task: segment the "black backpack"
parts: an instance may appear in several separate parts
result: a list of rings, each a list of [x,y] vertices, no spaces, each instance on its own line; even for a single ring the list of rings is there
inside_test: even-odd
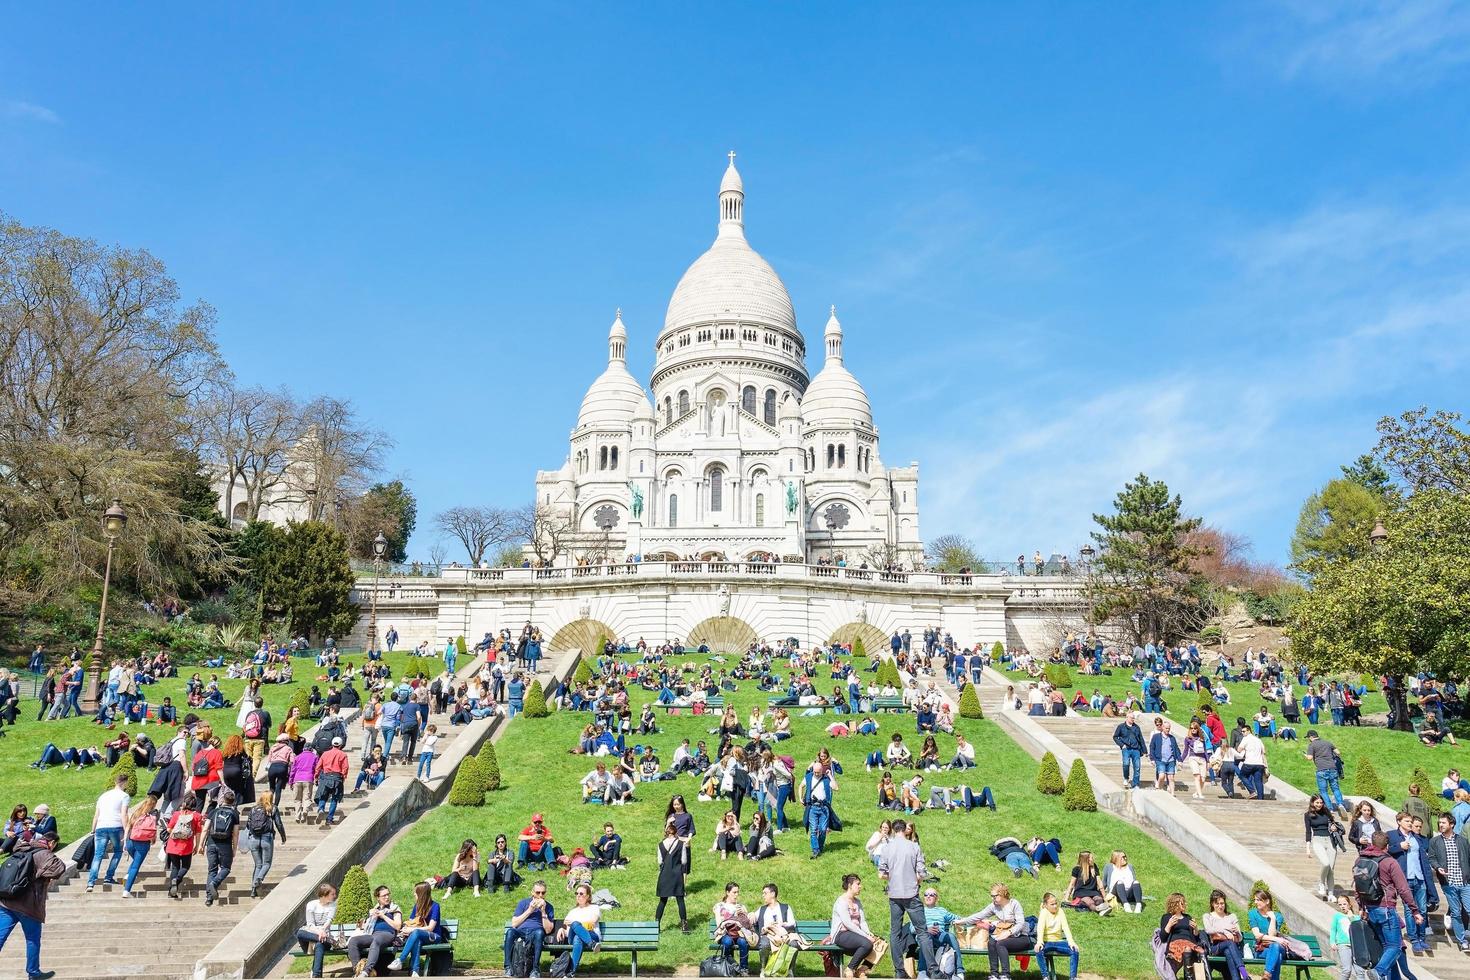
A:
[[[332,742],[335,737],[341,737],[338,725],[334,723],[324,723],[318,727],[318,731],[313,741],[313,747],[319,756],[333,747]]]
[[[247,817],[246,824],[247,829],[254,837],[259,837],[266,833],[272,826],[272,819],[261,806],[257,805],[251,809]]]
[[[507,975],[513,977],[529,977],[535,965],[533,959],[533,945],[531,941],[517,932],[513,939],[510,954]]]
[[[211,839],[215,841],[229,841],[234,823],[238,820],[235,808],[228,806],[220,805],[215,808],[211,821],[210,830]]]
[[[208,777],[210,773],[210,766],[208,757],[202,751],[196,758],[193,765],[193,776],[203,778]]]
[[[1360,856],[1352,865],[1352,878],[1357,896],[1361,904],[1378,904],[1385,895],[1379,873],[1379,863],[1384,858],[1378,857]]]
[[[34,867],[34,856],[29,850],[12,855],[4,864],[0,864],[0,899],[22,899],[32,884]]]

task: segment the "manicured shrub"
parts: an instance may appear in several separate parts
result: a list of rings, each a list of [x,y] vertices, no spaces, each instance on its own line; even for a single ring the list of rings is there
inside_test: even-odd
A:
[[[301,730],[305,731],[305,720],[309,717],[310,703],[309,689],[303,686],[296,689],[288,706],[288,715],[290,707],[297,709],[299,716],[303,723]]]
[[[496,752],[492,741],[486,739],[482,745],[476,757],[484,778],[484,789],[489,792],[501,788],[501,773]]]
[[[1063,797],[1063,808],[1068,811],[1095,812],[1097,808],[1097,802],[1084,761],[1080,757],[1075,759],[1069,773]]]
[[[1006,652],[1005,644],[1001,641],[996,641],[993,645],[991,651],[991,655],[993,663],[999,663]]]
[[[1065,791],[1065,785],[1058,761],[1052,752],[1046,752],[1041,759],[1036,780],[1036,786],[1039,792],[1049,795],[1062,795]]]
[[[1355,766],[1353,791],[1355,795],[1368,797],[1380,803],[1385,801],[1386,795],[1376,770],[1367,756],[1360,756]]]
[[[863,661],[867,659],[867,655],[864,642],[861,635],[856,636],[852,645],[851,659],[855,661]]]
[[[1359,677],[1359,684],[1365,689],[1365,693],[1376,693],[1379,689],[1377,678],[1372,675],[1362,673]]]
[[[574,685],[579,686],[585,685],[593,680],[594,674],[585,657],[579,656],[573,676],[573,681]]]
[[[127,776],[126,792],[131,796],[136,796],[138,792],[137,786],[136,767],[133,754],[129,751],[123,753],[109,775],[106,790],[114,787],[117,776]]]
[[[1448,802],[1439,793],[1434,791],[1434,786],[1425,770],[1421,767],[1416,766],[1411,777],[1411,782],[1417,784],[1420,788],[1420,798],[1425,801],[1429,809],[1431,821],[1435,820],[1440,814],[1449,811]]]
[[[464,635],[459,635],[455,640],[457,657],[461,659],[467,657],[467,645]]]
[[[477,807],[484,805],[485,785],[486,779],[484,770],[477,756],[467,756],[458,767],[448,799],[451,806]]]
[[[1064,664],[1048,664],[1044,671],[1044,676],[1047,682],[1054,688],[1063,689],[1071,687],[1073,682],[1069,671]]]
[[[959,700],[959,715],[965,718],[978,719],[984,717],[981,703],[979,699],[977,685],[971,683],[965,685]]]
[[[544,691],[539,680],[534,680],[524,699],[524,715],[529,718],[545,718],[549,716],[549,710]]]
[[[354,924],[364,921],[373,903],[370,883],[363,865],[353,865],[347,872],[343,879],[337,900],[335,922],[345,924]]]

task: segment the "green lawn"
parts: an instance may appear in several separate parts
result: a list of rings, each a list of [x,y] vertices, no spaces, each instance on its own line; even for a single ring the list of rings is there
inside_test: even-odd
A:
[[[84,769],[52,767],[43,772],[30,767],[49,741],[61,748],[101,746],[121,729],[136,735],[141,726],[120,724],[111,732],[94,724],[90,715],[53,721],[36,721],[40,703],[32,697],[33,686],[30,674],[22,674],[21,686],[20,724],[0,729],[6,736],[0,740],[0,803],[2,820],[17,803],[25,802],[33,813],[39,803],[49,803],[64,842],[74,841],[90,826],[92,809],[98,795],[109,786],[106,766],[95,766]],[[284,716],[284,711],[298,687],[318,683],[314,658],[297,658],[295,672],[297,680],[289,685],[264,685],[266,705],[277,725]],[[181,718],[187,711],[184,690],[186,679],[197,671],[193,667],[180,667],[181,677],[165,679],[144,688],[144,698],[152,705],[159,704],[166,695],[172,698]],[[211,723],[221,736],[237,733],[237,707],[196,712]],[[231,702],[237,701],[246,681],[226,679],[223,671],[197,669],[206,682],[213,673],[219,676],[221,689]],[[152,724],[146,727],[155,743],[161,744],[172,729]],[[401,670],[409,655],[401,652],[385,657],[396,672]],[[344,655],[344,662],[361,663],[361,654]],[[144,790],[150,777],[140,777],[140,790]]]
[[[799,825],[800,805],[787,806],[796,829],[776,838],[783,854],[765,863],[721,861],[707,851],[724,802],[698,803],[693,778],[639,785],[639,802],[623,807],[583,806],[577,781],[592,767],[592,760],[567,753],[588,715],[556,714],[546,720],[516,719],[496,747],[506,785],[480,809],[442,807],[428,813],[394,847],[371,877],[392,886],[399,901],[409,895],[412,882],[448,871],[461,840],[472,836],[486,852],[499,832],[513,841],[534,811],[543,811],[557,841],[567,852],[596,840],[605,819],[615,822],[632,862],[627,871],[598,871],[594,887],[610,889],[623,904],[611,917],[651,920],[655,906],[655,849],[668,799],[676,792],[686,795],[699,831],[687,901],[695,934],[665,931],[660,953],[639,961],[663,969],[696,963],[704,956],[710,911],[728,879],[738,882],[748,903],[757,900],[762,883],[775,881],[799,918],[827,918],[844,872],[863,874],[869,919],[880,934],[886,934],[886,911],[879,880],[862,847],[881,817],[874,804],[878,774],[864,771],[863,756],[897,731],[914,740],[911,716],[882,716],[880,736],[834,741],[823,730],[831,718],[794,718],[796,736],[781,746],[803,768],[825,743],[844,766],[836,807],[847,828],[830,836],[827,854],[813,862]],[[986,850],[994,840],[1005,835],[1061,837],[1068,868],[1079,849],[1125,849],[1139,870],[1153,914],[1070,917],[1083,951],[1082,970],[1107,976],[1138,977],[1149,962],[1149,938],[1168,892],[1182,890],[1201,908],[1208,890],[1200,879],[1145,833],[1107,814],[1070,814],[1034,789],[1036,763],[989,721],[962,721],[962,729],[976,745],[980,768],[962,775],[971,786],[990,785],[998,795],[998,813],[924,813],[917,818],[927,857],[952,861],[939,886],[943,903],[961,915],[980,909],[990,882],[1009,881],[1028,912],[1034,914],[1043,890],[1063,890],[1067,877],[1047,868],[1039,881],[1014,879]],[[455,959],[479,968],[499,970],[504,926],[518,894],[475,897],[458,891],[445,904],[444,915],[462,922]],[[706,738],[719,719],[685,714],[667,719],[659,712],[664,731],[646,739],[667,764],[681,738]],[[627,959],[592,957],[583,967],[593,972],[625,972]],[[730,696],[744,722],[752,704],[768,697],[752,688]],[[804,972],[820,972],[821,958],[811,953],[797,959]],[[558,879],[551,890],[558,912],[570,898]],[[953,737],[940,736],[941,755],[953,748]],[[666,928],[678,921],[672,907],[665,917]],[[971,973],[984,966],[972,960]]]
[[[1323,710],[1315,727],[1304,716],[1297,726],[1298,742],[1275,741],[1267,744],[1271,772],[1307,793],[1317,792],[1315,770],[1305,756],[1305,732],[1314,727],[1338,747],[1346,763],[1344,793],[1353,793],[1356,767],[1361,759],[1369,757],[1381,780],[1388,805],[1396,807],[1403,803],[1414,769],[1421,766],[1433,781],[1426,793],[1437,793],[1440,780],[1451,767],[1470,772],[1470,756],[1462,746],[1425,747],[1413,734],[1389,730],[1383,726],[1388,704],[1381,693],[1371,691],[1363,701],[1363,726],[1332,726],[1330,713]],[[1217,706],[1228,730],[1239,716],[1250,719],[1266,703],[1280,724],[1280,707],[1260,698],[1258,683],[1234,682],[1227,685],[1232,702]],[[1140,693],[1140,685],[1131,679],[1132,671],[1117,669],[1110,675],[1086,676],[1073,672],[1069,695],[1080,689],[1089,697],[1095,689],[1120,699],[1129,692]],[[1195,692],[1176,689],[1164,692],[1170,718],[1183,721],[1192,715],[1196,701]],[[1470,735],[1463,721],[1453,726],[1458,739]],[[1020,674],[1008,674],[1020,688]]]

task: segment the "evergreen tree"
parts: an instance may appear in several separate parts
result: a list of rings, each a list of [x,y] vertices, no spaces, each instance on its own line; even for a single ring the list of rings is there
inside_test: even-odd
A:
[[[364,920],[373,903],[371,888],[367,874],[361,864],[350,867],[343,879],[338,896],[335,919],[337,924],[355,924]]]
[[[973,719],[983,718],[983,710],[978,695],[977,684],[966,684],[960,696],[958,709],[961,717]]]
[[[465,637],[462,635],[456,636],[455,644],[456,654],[459,661],[463,661],[468,655],[468,649]]]
[[[1368,534],[1387,506],[1385,494],[1371,490],[1362,483],[1348,477],[1341,477],[1331,481],[1307,499],[1302,507],[1290,545],[1293,567],[1310,576],[1318,564],[1361,555],[1369,548]]]
[[[1447,811],[1449,802],[1436,792],[1428,774],[1421,766],[1415,766],[1411,776],[1411,782],[1417,784],[1420,788],[1420,797],[1427,803],[1432,823],[1441,814]],[[1437,827],[1428,828],[1426,833],[1431,834]]]
[[[115,779],[120,776],[126,776],[127,782],[125,789],[129,796],[136,796],[138,791],[135,760],[131,751],[125,751],[120,755],[119,760],[110,772],[106,789],[112,789],[116,784]]]
[[[1093,600],[1093,622],[1113,621],[1125,628],[1132,642],[1165,641],[1198,628],[1207,611],[1195,586],[1196,575],[1190,563],[1200,552],[1189,543],[1189,535],[1199,529],[1202,521],[1184,515],[1179,495],[1171,495],[1167,485],[1141,474],[1115,495],[1115,513],[1093,515],[1101,530],[1091,534],[1099,546],[1099,554],[1092,566],[1089,587]]]
[[[573,675],[573,682],[575,686],[582,686],[592,681],[594,676],[592,671],[585,658],[580,655]]]
[[[1037,791],[1047,795],[1062,795],[1065,791],[1065,785],[1058,761],[1053,753],[1048,751],[1043,756],[1040,762],[1036,782]]]
[[[449,805],[464,807],[477,807],[483,805],[486,788],[486,776],[477,756],[466,756],[458,767],[448,798]]]
[[[1355,767],[1354,782],[1354,795],[1368,797],[1380,803],[1384,802],[1386,796],[1379,777],[1375,768],[1367,756],[1360,756]]]
[[[483,743],[476,757],[484,778],[484,790],[493,791],[500,789],[502,784],[502,778],[497,755],[492,741],[487,738]]]
[[[309,689],[303,686],[296,689],[292,695],[288,708],[288,714],[291,707],[297,709],[304,731],[310,708],[310,700]]]
[[[1071,686],[1073,682],[1069,671],[1064,664],[1048,664],[1044,670],[1044,678],[1055,688],[1064,689]]]
[[[851,659],[855,662],[863,662],[867,660],[867,654],[862,636],[860,634],[855,637],[852,647]]]
[[[526,693],[524,699],[524,709],[522,713],[529,718],[545,718],[549,716],[549,709],[541,683],[539,679],[533,681],[531,687]]]
[[[283,533],[250,527],[245,532],[251,539],[243,546],[249,549],[252,574],[258,581],[264,610],[285,615],[293,635],[343,635],[356,624],[358,608],[348,600],[354,577],[349,565],[345,539],[342,533],[318,520],[300,523],[290,522]]]
[[[999,664],[1006,651],[1003,641],[995,641],[991,649],[991,657],[993,663]]]
[[[1075,759],[1070,770],[1063,795],[1063,806],[1065,810],[1081,812],[1095,812],[1097,808],[1096,797],[1084,762],[1080,757]]]

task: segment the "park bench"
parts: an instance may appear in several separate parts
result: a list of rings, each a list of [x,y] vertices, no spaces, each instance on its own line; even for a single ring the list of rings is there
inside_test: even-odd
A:
[[[424,976],[444,976],[450,973],[453,962],[453,942],[458,937],[459,919],[445,919],[443,923],[444,941],[437,943],[426,943],[419,948],[424,959]],[[358,930],[354,924],[335,924],[328,928],[333,941],[333,947],[325,953],[327,958],[347,956],[347,939]],[[314,947],[303,953],[298,944],[291,954],[293,958],[312,958]],[[376,967],[377,975],[387,975],[388,960],[380,960]]]
[[[716,695],[704,699],[705,714],[723,712],[725,701],[723,695]],[[692,705],[675,703],[667,704],[659,704],[667,712],[677,709],[690,710]]]
[[[1311,970],[1334,968],[1338,966],[1336,959],[1324,957],[1317,937],[1309,934],[1294,934],[1294,938],[1298,939],[1307,945],[1313,957],[1307,960],[1284,960],[1282,964],[1282,974],[1288,969],[1295,969],[1296,980],[1304,980],[1311,977]],[[1247,941],[1243,946],[1244,962],[1247,967],[1262,965],[1265,961],[1254,953],[1254,943]],[[1211,968],[1218,969],[1222,976],[1227,976],[1227,966],[1224,957],[1210,956],[1206,959]]]
[[[600,925],[601,944],[597,955],[629,953],[631,961],[631,976],[638,977],[638,956],[640,952],[655,952],[659,949],[660,925],[657,921],[604,921]],[[572,949],[570,943],[547,942],[542,948],[554,954]]]
[[[887,712],[902,713],[907,712],[908,708],[905,704],[901,695],[885,696],[880,695],[871,699],[873,712]]]
[[[845,955],[840,948],[833,944],[825,942],[831,932],[831,922],[828,918],[818,920],[797,920],[796,931],[808,944],[805,948],[798,951],[797,955],[807,952],[816,953],[828,952],[839,958]],[[716,928],[715,922],[709,924],[710,949],[719,949],[719,945],[714,939]],[[753,957],[757,956],[757,950],[752,948],[751,953]],[[753,965],[752,972],[756,972]]]

